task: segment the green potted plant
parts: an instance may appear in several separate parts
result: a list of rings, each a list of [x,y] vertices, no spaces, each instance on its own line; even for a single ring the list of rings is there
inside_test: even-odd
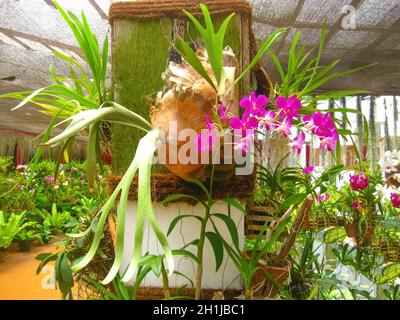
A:
[[[284,163],[289,154],[281,159],[276,168],[269,168],[259,164],[257,174],[258,176],[256,189],[251,201],[247,205],[246,226],[246,236],[251,239],[257,238],[260,230],[263,229],[264,237],[269,237],[271,230],[284,213],[285,209],[282,205],[285,200],[298,193],[299,187],[305,183],[304,176],[300,167],[293,167],[283,168]]]
[[[369,246],[372,244],[375,231],[378,221],[382,218],[384,210],[382,199],[385,197],[384,184],[380,170],[375,165],[372,169],[368,169],[366,163],[361,163],[357,171],[349,174],[349,181],[344,184],[340,189],[340,196],[339,206],[342,211],[350,213],[351,217],[345,226],[349,236],[355,238],[357,243],[360,247]]]
[[[41,241],[42,241],[42,238],[40,233],[38,229],[38,224],[34,223],[28,223],[27,227],[16,234],[15,238],[16,239],[19,245],[19,251],[22,252],[28,252],[31,250],[31,246],[33,242],[35,239]]]
[[[0,211],[0,259],[3,259],[5,255],[4,253],[6,249],[10,246],[16,235],[27,227],[27,223],[24,223],[25,217],[24,218],[25,212],[18,214],[10,214],[7,218],[3,211]]]
[[[69,213],[67,212],[59,212],[57,208],[56,204],[53,204],[50,212],[46,210],[44,210],[38,211],[38,215],[43,219],[43,225],[50,229],[53,235],[55,235],[61,233],[69,220]]]
[[[285,228],[290,219],[291,209],[274,227],[268,240],[262,239],[262,232],[260,232],[258,238],[247,244],[244,249],[240,248],[238,240],[239,235],[235,227],[228,228],[231,236],[231,241],[222,237],[220,231],[214,223],[213,225],[214,229],[229,256],[232,260],[239,272],[243,281],[244,293],[243,298],[247,300],[259,296],[263,295],[264,291],[268,292],[267,297],[276,297],[276,289],[270,290],[276,286],[282,289],[281,283],[284,282],[289,274],[290,267],[290,263],[285,263],[280,269],[268,264],[269,259],[265,259],[271,257],[271,253],[277,244],[278,239]],[[235,226],[234,222],[228,215],[224,219],[227,226]],[[266,278],[269,280],[265,286]]]

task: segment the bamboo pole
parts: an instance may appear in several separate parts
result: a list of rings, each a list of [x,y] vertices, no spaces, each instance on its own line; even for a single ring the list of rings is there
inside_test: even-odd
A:
[[[384,125],[385,141],[384,146],[385,144],[385,150],[392,150],[392,148],[391,137],[389,133],[388,116],[388,109],[387,105],[386,98],[384,98],[384,102],[385,120]]]
[[[398,110],[397,97],[395,96],[393,96],[393,112],[394,130],[394,148],[398,149],[398,126],[399,114]]]
[[[369,125],[370,142],[369,151],[369,158],[372,162],[376,162],[378,157],[378,139],[376,127],[377,127],[376,122],[375,111],[376,105],[376,101],[374,96],[370,96],[370,104]]]
[[[288,256],[291,249],[295,241],[303,223],[306,216],[310,211],[312,206],[313,201],[309,198],[305,199],[302,206],[299,210],[294,222],[290,233],[288,237],[283,245],[281,250],[278,256],[278,261],[280,261],[285,260]]]
[[[358,146],[357,146],[360,156],[361,160],[364,160],[364,148],[365,142],[363,122],[362,109],[362,98],[361,96],[357,96],[356,108],[359,113],[356,117],[357,128],[358,138]]]

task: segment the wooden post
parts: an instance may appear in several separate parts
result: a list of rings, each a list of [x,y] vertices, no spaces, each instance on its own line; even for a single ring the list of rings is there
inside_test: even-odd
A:
[[[379,155],[378,156],[380,144],[380,126],[377,122],[375,113],[376,109],[376,97],[371,95],[370,100],[370,109],[369,124],[370,144],[369,155],[368,159],[372,160],[372,162],[375,162],[380,159],[378,159]]]
[[[398,110],[397,97],[395,96],[393,96],[393,113],[394,131],[394,148],[398,149],[398,124],[399,114]]]
[[[164,18],[139,19],[115,18],[112,22],[112,78],[114,93],[114,100],[129,109],[138,113],[148,119],[149,117],[148,107],[145,100],[147,96],[152,95],[163,88],[162,74],[166,69],[172,43],[177,34],[181,36],[187,30],[186,39],[196,40],[197,36],[191,26],[187,27],[188,22],[185,18],[163,17]],[[123,174],[131,162],[138,143],[143,134],[137,130],[120,125],[112,125],[112,145],[113,173],[117,175]],[[229,27],[225,41],[225,45],[231,46],[242,65],[249,63],[249,42],[250,18],[236,14]],[[226,16],[225,14],[214,18],[215,23],[220,24]],[[249,79],[242,86],[242,90],[248,90]],[[138,2],[143,0],[124,1],[127,2]],[[181,27],[176,28],[177,24]],[[118,0],[113,2],[122,2]]]
[[[291,232],[289,236],[284,243],[278,256],[278,261],[281,261],[287,258],[300,230],[306,216],[309,212],[311,209],[313,201],[309,198],[305,199],[301,208],[300,208],[293,224]]]
[[[343,164],[347,164],[347,148],[348,146],[345,140],[343,138],[342,150],[341,159],[337,159]],[[346,107],[347,109],[347,104],[346,97],[342,97],[340,100],[340,107],[345,109]],[[343,115],[341,116],[343,117],[342,124],[342,128],[345,130],[347,127],[346,117]]]
[[[161,74],[165,70],[171,38],[171,20],[167,18],[153,20],[132,20],[120,19],[112,21],[112,77],[114,93],[114,100],[129,109],[149,119],[149,115],[145,97],[159,90],[162,86]],[[139,140],[144,135],[139,130],[120,125],[112,125],[112,147],[113,169],[114,174],[123,174],[131,162]]]
[[[356,105],[357,111],[361,113],[356,115],[357,123],[357,132],[359,135],[357,138],[358,144],[357,148],[360,155],[361,160],[364,160],[363,154],[365,142],[364,144],[364,140],[365,141],[363,124],[362,107],[362,98],[361,96],[357,96],[357,101]]]
[[[384,100],[384,104],[385,120],[384,125],[385,143],[385,150],[387,151],[391,151],[392,149],[391,137],[389,132],[388,113],[388,108],[387,103],[385,97]]]

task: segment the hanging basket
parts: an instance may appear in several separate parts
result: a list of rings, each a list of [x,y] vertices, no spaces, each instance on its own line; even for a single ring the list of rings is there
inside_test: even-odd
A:
[[[302,228],[305,230],[321,230],[334,226],[343,226],[345,225],[344,220],[342,217],[338,217],[326,214],[320,215],[315,216],[317,217],[312,217],[311,218],[309,214],[307,214],[302,224]]]
[[[374,241],[375,233],[375,231],[379,217],[373,214],[372,214],[367,217],[367,219],[361,222],[361,227],[357,226],[356,231],[356,237],[355,235],[357,245],[360,249],[365,250],[370,250]]]
[[[374,241],[374,242],[372,246],[372,252],[375,253],[380,254],[384,256],[386,261],[391,262],[400,262],[400,241],[395,239],[386,239],[382,240],[382,239],[378,241]]]
[[[271,234],[271,230],[275,225],[277,221],[273,214],[276,210],[270,206],[248,206],[247,209],[247,215],[245,219],[245,236],[249,239],[257,239],[261,231],[262,233],[262,239],[268,239]]]

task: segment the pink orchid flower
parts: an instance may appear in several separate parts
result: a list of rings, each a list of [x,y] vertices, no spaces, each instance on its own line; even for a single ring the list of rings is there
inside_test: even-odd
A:
[[[355,175],[350,175],[350,181],[349,179],[350,186],[354,191],[358,191],[366,189],[368,185],[368,177],[363,174],[365,173],[361,172]]]
[[[242,115],[246,116],[253,115],[251,116],[264,117],[266,113],[266,112],[265,108],[268,103],[268,98],[264,95],[259,95],[257,96],[255,92],[250,92],[250,96],[242,98],[240,102],[240,107],[244,109],[245,109],[244,114]]]
[[[218,112],[220,119],[220,120],[224,121],[222,120],[228,120],[231,118],[228,115],[227,107],[221,104],[221,105],[218,106]]]
[[[396,193],[391,193],[390,197],[391,203],[394,207],[399,208],[400,208],[400,194]]]
[[[233,129],[240,130],[250,130],[254,129],[258,127],[259,122],[255,117],[251,117],[247,118],[244,116],[241,118],[237,116],[230,119],[230,125]]]
[[[293,150],[297,150],[298,154],[300,154],[303,146],[303,144],[305,140],[305,135],[302,131],[299,137],[295,137],[292,142],[288,143],[289,147],[293,148]]]
[[[263,119],[260,120],[260,124],[266,128],[266,130],[270,130],[276,126],[275,117],[276,119],[276,113],[273,111],[268,111],[265,115]]]
[[[276,98],[276,104],[278,109],[280,109],[279,114],[277,114],[281,117],[285,117],[284,116],[292,118],[297,118],[299,117],[298,112],[302,107],[300,99],[299,99],[294,96],[289,97],[288,100],[285,96],[281,96]]]
[[[290,130],[292,126],[292,121],[290,117],[286,117],[283,121],[276,129],[277,133],[282,135],[286,137],[290,135]]]
[[[303,173],[305,174],[309,174],[313,172],[315,168],[314,166],[306,166],[308,167],[304,168]]]

